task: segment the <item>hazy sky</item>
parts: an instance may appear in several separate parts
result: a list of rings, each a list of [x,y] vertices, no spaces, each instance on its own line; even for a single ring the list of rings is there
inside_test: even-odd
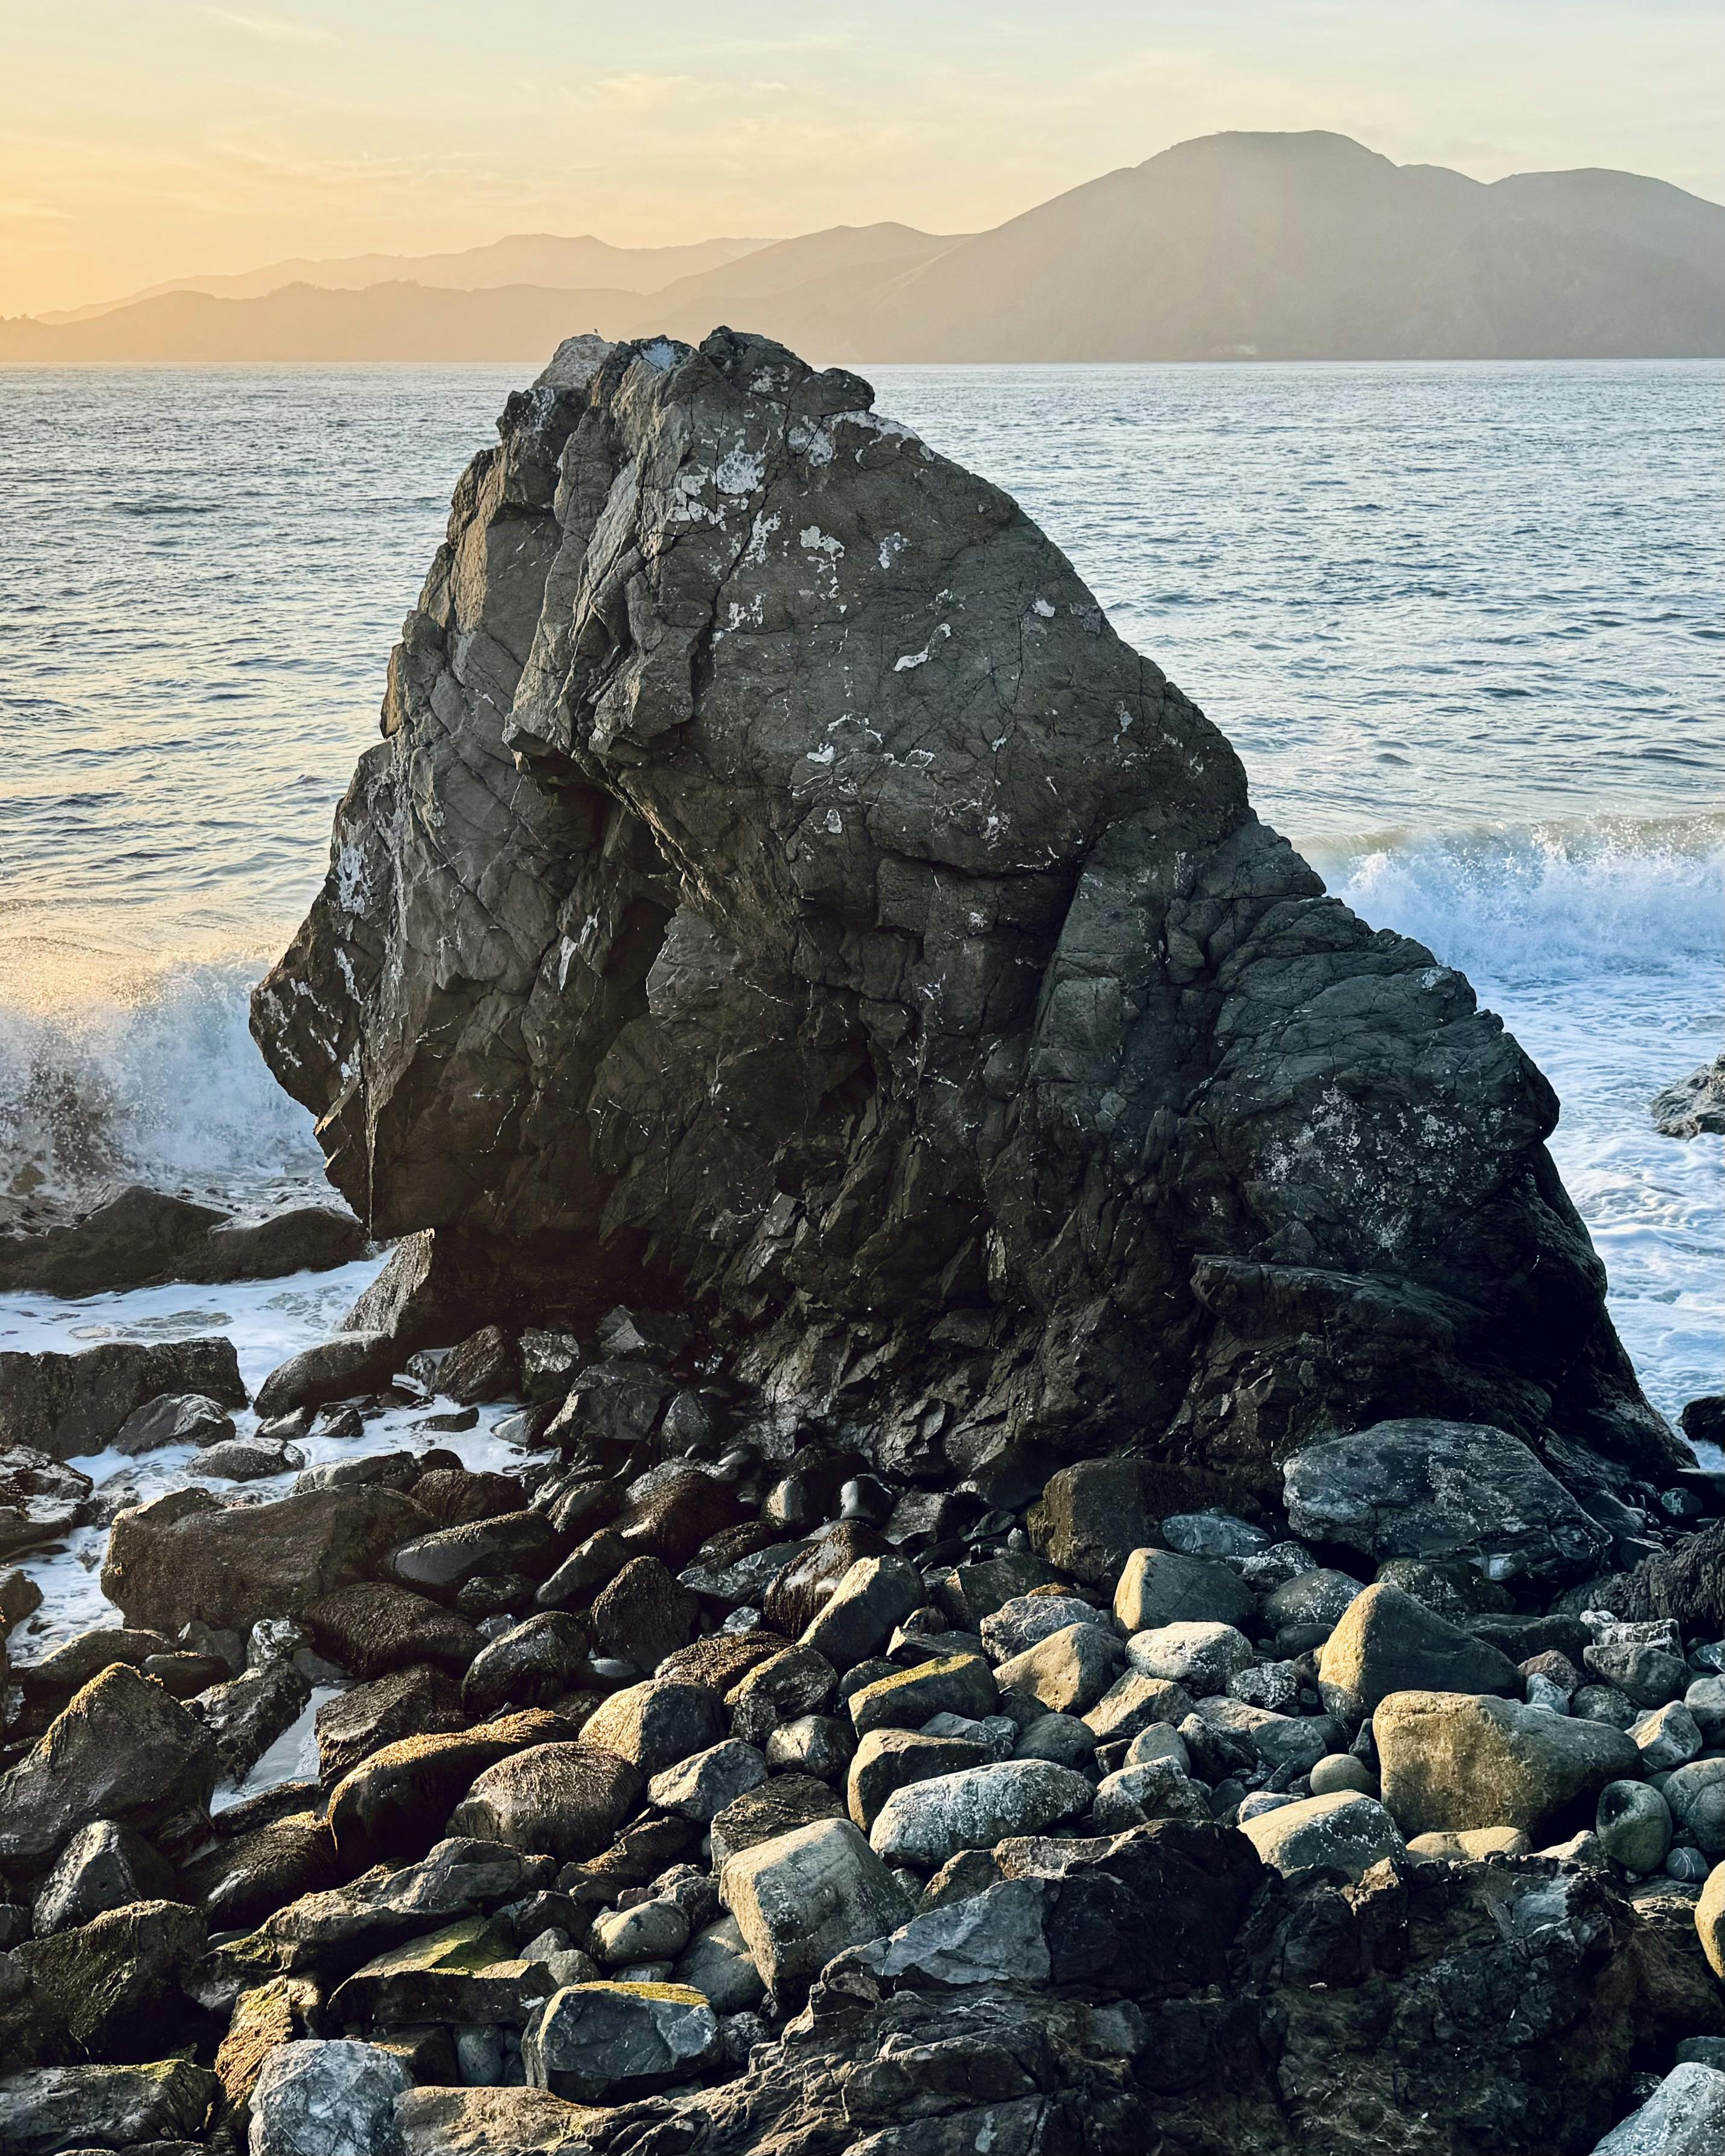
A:
[[[635,7],[562,0],[0,0],[0,314],[77,305],[181,275],[244,270],[285,255],[457,249],[521,229],[583,232],[636,245],[896,218],[933,230],[973,230],[1186,137],[1224,129],[1337,129],[1399,161],[1448,163],[1486,180],[1514,171],[1602,164],[1652,174],[1716,199],[1725,198],[1725,13],[1714,0],[893,0],[844,8],[830,0],[651,0]]]

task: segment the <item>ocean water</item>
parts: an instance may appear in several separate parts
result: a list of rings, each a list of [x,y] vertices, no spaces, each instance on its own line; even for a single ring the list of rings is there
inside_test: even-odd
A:
[[[880,407],[1014,492],[1070,556],[1125,636],[1163,664],[1241,750],[1260,813],[1301,844],[1337,892],[1373,924],[1406,931],[1466,973],[1553,1078],[1564,1106],[1553,1150],[1609,1268],[1613,1312],[1651,1398],[1668,1413],[1721,1383],[1725,1302],[1725,1141],[1661,1139],[1647,1118],[1650,1096],[1717,1051],[1725,1024],[1721,685],[1720,365],[1670,363],[870,369]],[[13,368],[0,368],[0,1206],[38,1186],[85,1189],[122,1173],[260,1212],[321,1188],[308,1118],[275,1088],[245,1030],[246,991],[299,919],[324,870],[331,809],[373,730],[388,652],[442,530],[453,481],[526,367]],[[74,1344],[137,1331],[228,1330],[250,1373],[326,1330],[352,1283],[305,1281],[0,1306],[0,1345]]]

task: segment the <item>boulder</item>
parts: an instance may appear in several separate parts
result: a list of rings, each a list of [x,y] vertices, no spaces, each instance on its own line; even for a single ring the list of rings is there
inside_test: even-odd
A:
[[[1643,1713],[1630,1725],[1629,1732],[1640,1750],[1645,1771],[1651,1774],[1670,1770],[1688,1763],[1703,1749],[1703,1739],[1699,1727],[1684,1703],[1673,1702]]]
[[[0,1446],[0,1556],[12,1556],[56,1540],[92,1517],[91,1477],[28,1446],[13,1444]],[[28,1588],[14,1585],[10,1598],[15,1604],[28,1599]],[[3,1576],[8,1582],[24,1581],[23,1573],[9,1572]],[[18,1616],[10,1616],[6,1625],[18,1621]]]
[[[182,1868],[174,1890],[180,1898],[201,1906],[213,1930],[254,1925],[284,1905],[336,1885],[341,1873],[334,1840],[326,1822],[310,1810],[290,1812],[245,1832],[229,1835]]]
[[[1725,2137],[1725,2072],[1714,2066],[1688,2061],[1675,2066],[1643,2104],[1596,2143],[1592,2156],[1712,2156]],[[1725,1056],[1716,1065],[1720,1075],[1712,1122],[1697,1122],[1694,1127],[1725,1130]],[[1667,1135],[1692,1136],[1690,1129],[1672,1130],[1657,1116],[1661,1104],[1671,1099],[1669,1093],[1655,1101],[1656,1121]]]
[[[424,1231],[566,1278],[542,1309],[666,1300],[751,1334],[749,1378],[772,1397],[860,1382],[848,1327],[870,1325],[870,1417],[939,1453],[971,1431],[1095,1455],[1150,1430],[1261,1489],[1277,1460],[1367,1409],[1530,1426],[1557,1400],[1566,1434],[1663,1471],[1676,1442],[1637,1394],[1604,1312],[1603,1274],[1543,1148],[1557,1111],[1552,1091],[1461,977],[1413,941],[1370,931],[1251,813],[1241,765],[1214,726],[1115,632],[1065,560],[1009,499],[872,413],[868,385],[755,338],[718,330],[698,350],[655,338],[511,400],[500,440],[462,481],[448,538],[391,665],[384,726],[339,808],[329,880],[253,1007],[265,1060],[315,1118],[331,1178],[379,1236]],[[976,1368],[976,1308],[1019,1312],[954,1418],[938,1388]],[[868,723],[856,717],[853,653],[868,649]]]
[[[160,2048],[184,2012],[182,1983],[203,1952],[206,1925],[200,1912],[171,1900],[146,1900],[101,1912],[86,1922],[18,1946],[9,1957],[4,2039],[8,2065],[71,2064],[95,2056],[118,2064]]]
[[[1347,1574],[1327,1568],[1316,1568],[1299,1572],[1275,1589],[1266,1599],[1263,1611],[1265,1623],[1278,1632],[1291,1628],[1333,1629],[1363,1590],[1362,1584]]]
[[[1231,1625],[1214,1621],[1182,1621],[1136,1634],[1126,1642],[1127,1659],[1139,1675],[1182,1686],[1194,1695],[1222,1692],[1231,1676],[1252,1665],[1256,1659],[1250,1640]]]
[[[786,1649],[753,1666],[725,1694],[733,1736],[747,1743],[762,1748],[779,1726],[823,1708],[831,1697],[837,1678],[833,1665],[814,1647],[801,1645]]]
[[[1343,1718],[1356,1724],[1390,1694],[1404,1691],[1450,1691],[1520,1697],[1524,1682],[1516,1665],[1493,1646],[1452,1625],[1420,1601],[1389,1584],[1377,1583],[1352,1599],[1318,1656],[1318,1672],[1325,1704]]]
[[[889,1861],[932,1871],[963,1849],[990,1849],[1009,1836],[1040,1834],[1090,1809],[1093,1787],[1083,1774],[1044,1761],[1013,1759],[980,1765],[902,1786],[886,1799],[870,1829],[870,1845]]]
[[[392,1557],[391,1568],[398,1580],[413,1589],[452,1600],[469,1581],[483,1575],[522,1573],[531,1582],[544,1579],[562,1554],[562,1537],[544,1515],[529,1508],[455,1525],[401,1543]]]
[[[234,1438],[236,1427],[231,1416],[219,1402],[198,1393],[165,1394],[136,1409],[110,1440],[114,1449],[134,1457],[174,1443],[213,1448]],[[208,1461],[199,1463],[200,1469],[208,1472]]]
[[[1480,1565],[1488,1578],[1560,1581],[1588,1577],[1609,1555],[1611,1538],[1526,1445],[1506,1430],[1484,1424],[1421,1417],[1378,1422],[1353,1435],[1307,1446],[1284,1463],[1285,1496],[1290,1524],[1296,1534],[1344,1547],[1366,1558],[1465,1558]]]
[[[870,1830],[882,1807],[895,1792],[910,1784],[986,1763],[990,1755],[984,1743],[968,1737],[934,1735],[914,1730],[881,1727],[862,1736],[849,1769],[845,1792],[850,1818],[865,1832]]]
[[[891,1727],[920,1728],[936,1714],[947,1712],[978,1719],[995,1712],[999,1689],[988,1664],[977,1655],[942,1655],[895,1675],[877,1679],[851,1693],[848,1703],[854,1726],[860,1738],[875,1729]]]
[[[1532,1834],[1578,1799],[1594,1797],[1609,1782],[1640,1777],[1640,1756],[1631,1739],[1607,1723],[1582,1721],[1507,1699],[1415,1690],[1389,1697],[1372,1716],[1384,1803],[1404,1835],[1497,1826],[1517,1827]]]
[[[475,1404],[516,1395],[521,1374],[517,1343],[495,1323],[483,1327],[457,1343],[439,1365],[436,1381],[438,1392],[460,1404]]]
[[[530,1616],[485,1645],[468,1668],[461,1686],[462,1709],[474,1720],[482,1720],[507,1707],[551,1706],[566,1692],[577,1688],[588,1666],[586,1628],[579,1619],[558,1610]]]
[[[1036,1552],[1058,1569],[1095,1586],[1111,1589],[1135,1550],[1153,1543],[1156,1532],[1137,1463],[1122,1458],[1083,1460],[1053,1476],[1026,1518],[1029,1537]]]
[[[382,1746],[409,1736],[446,1733],[464,1726],[459,1689],[447,1673],[426,1665],[413,1665],[336,1695],[319,1708],[316,1722],[320,1777],[326,1783],[336,1781]]]
[[[727,1913],[698,1932],[674,1969],[674,1980],[699,1991],[720,2015],[756,2009],[764,1996],[765,1986],[735,1917]]]
[[[1705,1956],[1715,1976],[1725,1984],[1725,1864],[1715,1864],[1707,1877],[1696,1906],[1695,1922]]]
[[[922,1914],[890,1935],[852,1951],[846,1958],[870,1972],[884,1986],[909,1979],[917,1984],[956,1988],[985,1983],[1046,1983],[1051,1962],[1043,1929],[1045,1914],[1053,1895],[1044,1880],[1024,1878],[993,1883],[975,1894]]]
[[[1681,1656],[1647,1641],[1605,1641],[1589,1645],[1584,1651],[1584,1664],[1595,1677],[1624,1693],[1635,1705],[1644,1709],[1655,1709],[1681,1698],[1690,1676]]]
[[[133,1902],[166,1897],[172,1886],[172,1870],[151,1845],[133,1830],[107,1820],[95,1820],[73,1835],[36,1894],[33,1917],[34,1933],[40,1938],[86,1922],[103,1912]]]
[[[1160,1722],[1177,1726],[1193,1710],[1192,1697],[1180,1684],[1145,1675],[1135,1668],[1129,1668],[1081,1719],[1098,1744],[1135,1738],[1142,1730]]]
[[[139,1408],[164,1394],[196,1394],[213,1399],[221,1409],[243,1407],[248,1402],[233,1345],[225,1337],[147,1344],[115,1341],[79,1353],[0,1351],[0,1446],[23,1445],[59,1461],[102,1450]]]
[[[474,1661],[483,1644],[479,1633],[460,1616],[425,1597],[392,1582],[368,1580],[347,1586],[305,1605],[300,1619],[322,1655],[358,1678],[374,1679],[411,1667],[433,1667],[459,1677]]]
[[[803,1631],[799,1644],[821,1655],[836,1671],[845,1671],[884,1650],[898,1625],[925,1599],[922,1575],[906,1558],[896,1554],[858,1558],[839,1579],[824,1605]]]
[[[915,1912],[908,1897],[871,1845],[848,1820],[822,1820],[740,1851],[724,1860],[720,1875],[721,1896],[737,1922],[764,1984],[778,2000],[798,1999],[829,1959],[846,1948],[875,1939],[908,1922]]]
[[[611,1695],[595,1711],[584,1726],[583,1742],[628,1760],[649,1779],[719,1742],[725,1735],[723,1711],[718,1696],[706,1686],[664,1679],[652,1679]]]
[[[1249,1624],[1257,1610],[1257,1597],[1228,1566],[1209,1558],[1147,1547],[1130,1553],[1115,1589],[1112,1606],[1116,1622],[1128,1635],[1186,1621],[1214,1621],[1236,1627]]]
[[[39,1697],[74,1691],[115,1662],[141,1669],[147,1661],[172,1652],[172,1643],[164,1633],[144,1628],[99,1627],[77,1635],[36,1661],[18,1664],[13,1673],[27,1691]]]
[[[567,1743],[577,1734],[572,1726],[544,1710],[527,1710],[458,1732],[413,1736],[382,1747],[338,1780],[331,1794],[326,1814],[341,1862],[353,1871],[379,1861],[398,1862],[420,1856],[441,1838],[452,1810],[484,1769],[529,1747]]]
[[[122,1663],[107,1667],[77,1692],[38,1743],[0,1780],[0,1865],[28,1867],[59,1852],[78,1830],[100,1820],[146,1830],[187,1808],[207,1801],[218,1772],[215,1743],[198,1720],[169,1693]]]
[[[1670,1810],[1660,1791],[1643,1782],[1623,1780],[1609,1782],[1599,1793],[1594,1831],[1606,1855],[1631,1871],[1645,1875],[1661,1868],[1671,1845],[1672,1823]]]
[[[823,1820],[842,1816],[844,1807],[839,1797],[824,1783],[803,1774],[787,1773],[776,1775],[737,1799],[714,1816],[711,1828],[713,1864],[720,1869],[731,1856]]]
[[[1703,1853],[1716,1861],[1725,1856],[1725,1758],[1699,1759],[1671,1771],[1662,1781],[1662,1792],[1681,1831]]]
[[[716,2015],[701,1993],[677,1984],[598,1983],[567,1987],[554,1994],[524,2035],[521,2058],[530,2087],[581,2101],[643,2095],[698,2074],[719,2053],[720,2035]]]
[[[113,1190],[78,1222],[37,1233],[0,1235],[0,1292],[25,1291],[72,1298],[187,1277],[183,1263],[227,1218],[218,1210],[135,1183]]]
[[[732,1738],[690,1757],[655,1775],[647,1787],[649,1799],[655,1807],[706,1824],[728,1805],[768,1779],[768,1763],[759,1749]]]
[[[1430,1832],[1410,1837],[1406,1844],[1410,1855],[1430,1860],[1460,1862],[1483,1862],[1493,1856],[1520,1856],[1530,1853],[1531,1845],[1528,1836],[1518,1829],[1502,1827],[1447,1832]]]
[[[592,1953],[598,1962],[610,1969],[675,1958],[688,1943],[691,1928],[687,1916],[674,1902],[652,1898],[594,1917],[588,1938]]]
[[[311,1702],[311,1685],[290,1660],[283,1657],[244,1671],[237,1678],[213,1686],[194,1696],[187,1704],[213,1741],[221,1779],[240,1782],[258,1759],[299,1717]]]
[[[1206,1823],[1213,1817],[1208,1795],[1173,1758],[1163,1758],[1128,1764],[1103,1777],[1095,1790],[1091,1823],[1096,1834],[1117,1834],[1158,1819],[1179,1819]]]
[[[81,2064],[10,2073],[0,2079],[0,2114],[8,2147],[17,2156],[48,2156],[95,2143],[116,2149],[173,2143],[202,2135],[220,2087],[214,2075],[187,2061],[172,2059],[137,2065]]]
[[[193,1620],[213,1629],[246,1631],[261,1617],[296,1616],[321,1599],[373,1573],[390,1550],[414,1534],[424,1517],[409,1499],[383,1487],[316,1490],[264,1503],[224,1507],[207,1491],[184,1488],[121,1514],[114,1522],[101,1578],[102,1589],[132,1623],[175,1632]]]
[[[1091,1603],[1074,1594],[1029,1593],[1013,1597],[980,1619],[976,1629],[989,1656],[998,1664],[1028,1651],[1041,1640],[1070,1625],[1102,1622],[1101,1613]]]
[[[843,1773],[855,1754],[855,1744],[849,1724],[837,1716],[810,1714],[781,1725],[769,1738],[764,1753],[768,1768],[775,1772],[791,1770],[829,1779]]]
[[[293,2041],[277,2046],[264,2060],[251,2095],[249,2156],[349,2156],[356,2150],[388,2149],[393,2141],[395,2098],[411,2084],[408,2067],[393,2052],[368,2043],[334,2039]]]
[[[1079,1717],[1096,1705],[1112,1684],[1123,1657],[1123,1643],[1111,1630],[1096,1622],[1075,1623],[1046,1636],[1022,1653],[995,1666],[997,1686],[1028,1695],[1054,1713]]]
[[[1320,1761],[1344,1749],[1348,1734],[1340,1722],[1328,1715],[1307,1716],[1283,1714],[1224,1697],[1213,1696],[1201,1700],[1195,1713],[1212,1731],[1230,1732],[1245,1739],[1257,1763],[1267,1769],[1301,1774],[1314,1771]]]
[[[396,2099],[395,2128],[403,2156],[583,2156],[591,2145],[585,2131],[593,2112],[540,2090],[523,2087],[465,2087],[432,2086],[408,2089]]]
[[[1704,1133],[1725,1133],[1725,1053],[1661,1091],[1651,1101],[1650,1111],[1655,1128],[1667,1137],[1686,1140]]]
[[[1243,1820],[1240,1828],[1266,1866],[1286,1875],[1318,1868],[1335,1870],[1357,1879],[1374,1864],[1399,1853],[1404,1845],[1395,1819],[1384,1805],[1361,1794],[1348,1791],[1307,1798]]]
[[[248,1226],[217,1225],[182,1258],[177,1277],[206,1284],[278,1279],[297,1272],[331,1270],[355,1261],[365,1255],[365,1231],[350,1213],[321,1206],[296,1209]]]
[[[590,1621],[594,1650],[601,1655],[630,1661],[643,1673],[651,1675],[668,1656],[688,1644],[700,1606],[695,1595],[681,1586],[658,1557],[644,1556],[630,1558],[597,1596],[593,1605]]]
[[[395,1342],[385,1333],[344,1332],[302,1351],[270,1372],[259,1389],[254,1404],[259,1415],[266,1419],[386,1389],[403,1359]]]
[[[377,2032],[429,2024],[522,2027],[549,1994],[556,1983],[545,1960],[515,1954],[512,1928],[506,1919],[471,1918],[388,1949],[355,1970],[335,1991],[329,2001],[329,2016],[338,2026]]]

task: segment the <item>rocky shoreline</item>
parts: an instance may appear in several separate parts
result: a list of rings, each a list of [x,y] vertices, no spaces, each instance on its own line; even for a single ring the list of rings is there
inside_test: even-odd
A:
[[[382,1270],[332,1334],[247,1389],[224,1338],[0,1358],[0,1556],[103,1524],[111,1624],[28,1656],[33,1582],[0,1573],[11,1656],[0,1789],[0,2148],[625,2156],[957,2156],[957,2153],[1648,2156],[1716,2147],[1725,2115],[1725,1506],[1637,1385],[1603,1307],[1603,1271],[1544,1150],[1557,1103],[1514,1040],[1420,945],[1366,929],[1251,813],[1228,744],[1150,663],[1121,645],[1064,560],[1007,499],[873,413],[866,383],[724,331],[701,346],[567,345],[458,488],[445,547],[393,662],[383,730],[339,814],[328,885],[254,1009],[264,1051],[318,1126],[347,1215],[241,1232],[143,1194],[0,1250],[5,1279],[54,1293],[111,1279],[228,1279],[267,1249],[338,1264],[365,1231],[397,1240]],[[196,1445],[199,1485],[109,1505],[72,1461]],[[264,1754],[309,1723],[316,1771],[233,1799]],[[484,1412],[494,1468],[451,1450]]]

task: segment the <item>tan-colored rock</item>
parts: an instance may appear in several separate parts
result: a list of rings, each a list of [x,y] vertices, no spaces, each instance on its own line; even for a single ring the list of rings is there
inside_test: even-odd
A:
[[[1527,1835],[1518,1829],[1496,1827],[1451,1832],[1433,1831],[1415,1835],[1406,1844],[1411,1855],[1455,1861],[1481,1861],[1494,1856],[1515,1856],[1527,1854],[1532,1846]]]
[[[1532,1832],[1578,1797],[1595,1795],[1608,1782],[1639,1776],[1640,1758],[1631,1738],[1609,1724],[1568,1717],[1547,1708],[1481,1695],[1413,1691],[1391,1694],[1373,1715],[1384,1801],[1405,1835],[1507,1826]]]
[[[1695,1911],[1697,1929],[1705,1954],[1716,1975],[1725,1983],[1725,1863],[1716,1863],[1704,1886]]]

